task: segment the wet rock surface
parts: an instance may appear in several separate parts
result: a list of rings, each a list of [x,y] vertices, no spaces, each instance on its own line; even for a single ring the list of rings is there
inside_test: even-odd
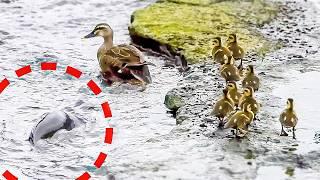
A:
[[[280,137],[279,135],[281,128],[278,118],[280,113],[285,107],[285,101],[287,97],[278,97],[271,92],[280,85],[289,84],[288,73],[293,70],[302,73],[313,71],[319,71],[317,59],[319,59],[319,40],[317,36],[319,31],[319,21],[316,20],[317,15],[316,10],[311,2],[304,2],[283,2],[280,12],[277,20],[268,25],[263,26],[260,30],[268,39],[281,42],[283,48],[277,51],[270,53],[263,59],[252,53],[246,56],[245,65],[253,64],[262,82],[262,86],[255,95],[258,101],[262,106],[262,111],[258,114],[257,119],[249,129],[248,135],[241,139],[234,139],[230,130],[224,130],[217,128],[218,120],[214,117],[210,116],[214,104],[222,94],[222,90],[225,86],[225,82],[220,76],[218,70],[218,66],[210,64],[199,64],[193,65],[191,70],[186,73],[184,79],[179,82],[178,87],[169,93],[176,97],[180,97],[184,99],[185,105],[178,109],[176,113],[176,120],[179,125],[173,132],[179,133],[179,136],[186,136],[193,139],[208,139],[212,141],[210,151],[207,155],[212,158],[216,158],[216,163],[210,167],[214,166],[213,171],[222,172],[223,177],[242,179],[266,178],[265,174],[272,173],[275,175],[284,175],[284,178],[291,176],[299,178],[306,177],[313,179],[319,178],[320,163],[317,157],[319,148],[317,145],[320,141],[320,135],[317,131],[311,141],[305,139],[302,135],[296,140],[292,140],[292,133],[289,129],[289,137]],[[304,147],[305,143],[314,147],[311,149]]]
[[[278,7],[276,3],[269,3],[263,0],[256,1],[250,0],[245,1],[211,0],[160,0],[155,3],[143,9],[134,12],[131,18],[131,23],[129,30],[133,43],[155,51],[175,55],[184,56],[188,62],[193,63],[204,61],[211,55],[212,45],[212,39],[217,36],[221,36],[224,43],[227,35],[236,32],[240,38],[242,46],[249,50],[255,51],[261,54],[263,54],[278,46],[270,42],[262,36],[255,28],[273,20],[278,11]],[[163,50],[164,45],[169,53]]]

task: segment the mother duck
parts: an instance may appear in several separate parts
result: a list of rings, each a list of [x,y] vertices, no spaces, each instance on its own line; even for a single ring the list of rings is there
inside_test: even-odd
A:
[[[109,25],[105,23],[101,23],[96,26],[93,31],[83,38],[90,38],[100,36],[104,38],[104,42],[98,50],[97,54],[97,58],[101,69],[101,73],[103,77],[107,84],[112,85],[113,82],[126,82],[131,84],[140,85],[144,86],[152,82],[148,66],[149,65],[154,65],[145,61],[142,53],[135,47],[131,45],[124,44],[118,45],[113,45],[113,30]]]

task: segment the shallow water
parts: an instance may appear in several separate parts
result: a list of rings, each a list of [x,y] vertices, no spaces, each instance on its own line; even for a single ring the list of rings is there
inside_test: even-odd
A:
[[[319,111],[320,101],[320,93],[319,95],[320,87],[314,82],[317,82],[320,76],[320,72],[313,72],[302,73],[295,71],[291,71],[287,73],[287,78],[292,80],[285,85],[279,87],[273,91],[274,95],[281,98],[283,102],[283,107],[285,107],[286,99],[283,97],[290,97],[294,99],[295,103],[295,111],[299,116],[298,129],[296,133],[300,143],[297,153],[302,153],[320,149],[319,145],[314,142],[315,135],[320,130],[318,126],[320,117]]]

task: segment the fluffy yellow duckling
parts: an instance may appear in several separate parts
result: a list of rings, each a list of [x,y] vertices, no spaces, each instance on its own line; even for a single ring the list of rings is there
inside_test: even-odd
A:
[[[224,128],[232,128],[236,129],[236,134],[235,132],[236,137],[240,137],[244,136],[247,132],[248,127],[247,127],[251,122],[253,118],[253,112],[252,112],[250,104],[246,103],[245,103],[242,109],[243,110],[238,111],[230,116],[228,119],[227,123],[224,126]],[[243,133],[245,134],[239,135],[239,131],[245,132]]]
[[[253,65],[249,65],[246,70],[247,71],[246,74],[245,78],[243,79],[242,84],[243,88],[251,87],[255,90],[253,91],[258,91],[260,85],[260,81],[258,77],[255,75]]]
[[[255,115],[259,112],[260,108],[260,104],[258,104],[258,103],[253,96],[254,91],[252,87],[248,87],[244,89],[243,94],[239,101],[239,106],[240,108],[244,108],[244,104],[246,103],[250,105],[252,111]]]
[[[240,79],[240,75],[238,70],[237,67],[234,66],[234,60],[231,55],[231,57],[228,58],[225,62],[220,68],[220,73],[222,77],[227,81],[225,82],[232,81],[239,81]]]
[[[235,60],[242,59],[243,59],[245,53],[242,47],[238,45],[237,36],[236,34],[231,34],[228,36],[227,43],[227,48],[231,51],[233,56]]]
[[[298,119],[296,114],[293,108],[293,99],[291,98],[290,97],[287,101],[287,107],[281,114],[279,119],[281,123],[282,128],[280,136],[288,136],[288,134],[284,131],[284,127],[289,128],[293,127],[292,128],[293,137],[295,140],[295,128],[297,124]]]
[[[220,100],[217,101],[211,114],[212,115],[216,116],[219,120],[219,127],[222,127],[224,123],[223,121],[226,116],[231,112],[234,110],[234,103],[232,99],[228,96],[228,90],[226,89],[223,90],[223,95]]]
[[[99,48],[97,53],[97,57],[101,70],[102,75],[105,81],[110,85],[114,82],[118,81],[123,82],[127,82],[133,84],[139,84],[143,85],[151,83],[151,78],[149,70],[147,65],[154,65],[151,63],[146,62],[142,53],[135,47],[127,44],[115,45],[113,43],[113,30],[109,25],[105,23],[101,23],[96,26],[93,31],[83,38],[90,38],[100,36],[104,38],[104,42]]]
[[[240,98],[241,98],[241,94],[242,93],[238,92],[238,90],[236,82],[232,81],[230,81],[229,83],[228,81],[227,87],[228,91],[228,95],[233,101],[236,107],[237,106],[238,106]]]
[[[222,46],[221,38],[219,37],[217,37],[213,39],[213,44],[212,57],[213,57],[215,62],[221,64],[223,64],[227,58],[232,56],[232,54],[226,47]]]

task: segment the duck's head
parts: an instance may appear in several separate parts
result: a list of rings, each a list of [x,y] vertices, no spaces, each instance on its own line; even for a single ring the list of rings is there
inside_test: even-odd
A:
[[[288,98],[287,103],[287,109],[293,109],[293,99],[292,98]]]
[[[250,112],[251,110],[251,105],[248,103],[244,103],[243,107],[243,111]]]
[[[246,88],[245,88],[243,92],[244,96],[249,97],[253,96],[253,93],[254,91],[252,87],[248,87]]]
[[[96,25],[93,31],[87,35],[83,37],[86,38],[90,38],[100,36],[105,38],[110,37],[114,36],[113,35],[113,31],[112,29],[108,24],[104,23],[99,23],[101,24]]]
[[[237,89],[237,86],[235,82],[234,81],[230,81],[229,83],[228,81],[227,88],[229,90]]]
[[[217,46],[221,46],[222,42],[221,44],[221,38],[219,37],[215,37],[213,40],[213,44],[212,44],[215,48]]]
[[[248,67],[246,69],[247,73],[251,74],[254,73],[254,69],[253,65],[248,65]]]
[[[224,97],[228,97],[228,89],[226,87],[224,90],[223,88],[223,93]]]
[[[228,37],[227,41],[228,43],[232,43],[237,42],[237,38],[236,34],[230,34]]]

